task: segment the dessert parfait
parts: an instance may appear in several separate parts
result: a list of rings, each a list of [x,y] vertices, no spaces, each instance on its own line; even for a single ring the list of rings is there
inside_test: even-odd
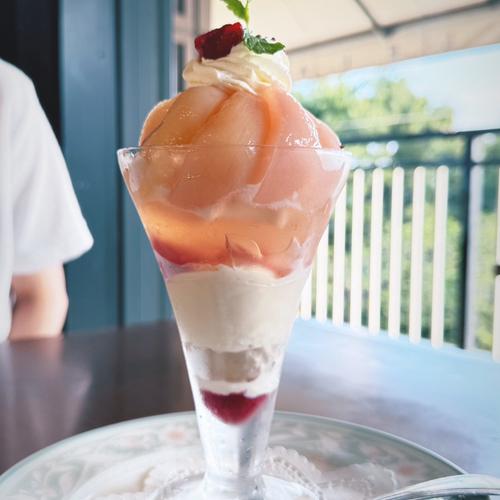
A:
[[[342,151],[338,136],[326,125],[314,117],[290,94],[291,80],[287,56],[281,43],[253,34],[238,21],[200,36],[194,42],[199,57],[189,62],[184,71],[187,90],[155,106],[147,116],[139,140],[139,147],[118,151],[121,170],[161,269],[179,328],[191,382],[207,466],[202,492],[195,498],[267,498],[259,469],[269,432],[284,351],[297,310],[302,289],[309,273],[314,255],[348,171],[348,158]],[[226,2],[241,7],[233,10],[248,23],[248,3]]]

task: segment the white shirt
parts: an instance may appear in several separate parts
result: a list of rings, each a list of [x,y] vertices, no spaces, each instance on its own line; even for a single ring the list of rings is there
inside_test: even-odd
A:
[[[36,273],[48,267],[63,263],[78,257],[92,246],[93,241],[85,221],[82,216],[61,151],[54,134],[41,107],[31,80],[18,69],[0,59],[0,341],[7,339],[11,323],[11,310],[10,289],[13,275]]]

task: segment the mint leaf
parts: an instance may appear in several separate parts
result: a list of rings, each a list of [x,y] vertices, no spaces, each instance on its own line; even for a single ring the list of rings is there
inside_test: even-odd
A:
[[[245,21],[247,25],[249,22],[249,0],[244,4],[239,0],[221,0],[226,4],[227,8],[235,14],[239,18]]]
[[[273,54],[285,48],[285,45],[279,42],[271,42],[267,40],[259,35],[253,35],[245,31],[244,39],[244,43],[248,49],[255,53],[260,54]]]

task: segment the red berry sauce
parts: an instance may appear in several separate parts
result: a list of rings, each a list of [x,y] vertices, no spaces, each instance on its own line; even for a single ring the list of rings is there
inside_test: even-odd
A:
[[[205,405],[209,408],[211,412],[226,424],[238,424],[242,423],[251,417],[262,405],[266,400],[269,394],[264,394],[254,398],[249,398],[240,393],[235,393],[224,395],[217,394],[203,389],[201,392]]]

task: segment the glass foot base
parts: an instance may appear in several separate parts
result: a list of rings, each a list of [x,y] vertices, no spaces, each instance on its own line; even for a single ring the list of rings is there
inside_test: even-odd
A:
[[[208,494],[204,493],[202,478],[193,478],[187,479],[181,484],[171,485],[156,491],[150,500],[191,500],[195,499],[204,500],[320,500],[324,496],[320,496],[302,485],[274,477],[268,476],[263,476],[261,487],[251,494],[242,496],[235,496],[235,492],[219,493],[215,497],[213,493]]]
[[[208,492],[203,483],[204,465],[202,461],[198,463],[194,460],[177,470],[170,464],[163,464],[151,470],[144,483],[150,495],[146,500],[190,500],[194,499],[205,500],[322,500],[324,497],[317,483],[321,480],[321,472],[308,460],[294,451],[279,447],[268,449],[265,461],[262,468],[263,476],[253,491],[240,494],[233,488],[225,492]]]
[[[238,489],[233,488],[225,493],[204,490],[203,482],[205,467],[200,448],[185,456],[181,455],[159,465],[154,466],[141,473],[141,487],[133,492],[91,496],[84,496],[85,500],[273,500],[335,500],[346,499],[353,500],[368,499],[394,491],[402,486],[396,479],[393,471],[372,463],[356,464],[321,473],[309,460],[293,450],[278,447],[268,449],[263,467],[263,477],[254,491],[245,490],[245,494],[238,494]]]

